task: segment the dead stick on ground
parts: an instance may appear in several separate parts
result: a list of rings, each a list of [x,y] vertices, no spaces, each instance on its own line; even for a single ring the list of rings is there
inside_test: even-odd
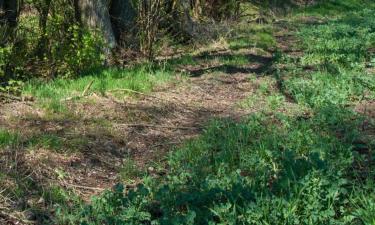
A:
[[[202,128],[200,127],[186,127],[170,126],[155,125],[141,124],[119,124],[118,126],[136,127],[143,127],[158,128],[162,128],[175,129],[179,130],[177,129],[184,130],[198,130]]]
[[[62,101],[69,101],[82,98],[86,96],[88,91],[89,91],[91,87],[94,82],[94,80],[92,80],[86,87],[82,93],[81,95],[74,96],[60,100],[60,101],[64,102]]]
[[[7,217],[13,220],[16,220],[16,222],[22,222],[24,224],[35,224],[35,222],[23,219],[10,212],[10,209],[3,207],[0,206],[0,216]]]
[[[22,98],[15,96],[3,93],[0,93],[0,97],[2,97],[13,100],[18,101],[22,101]]]
[[[142,92],[137,91],[129,89],[112,89],[114,90],[109,90],[109,92],[119,92],[123,91],[124,92],[128,92],[137,94],[148,97],[154,98],[162,101],[169,102],[175,104],[179,104],[183,105],[187,107],[191,107],[191,106],[185,103],[179,102],[179,103],[172,101],[168,99],[162,98],[152,95],[146,94]]]
[[[149,95],[142,92],[137,91],[129,89],[112,89],[114,90],[109,90],[109,92],[119,92],[123,91],[124,92],[128,92],[137,94],[145,96],[150,97],[164,101],[171,101],[169,100],[157,97],[153,95]]]
[[[63,182],[62,184],[66,186],[72,187],[75,188],[84,189],[98,191],[102,191],[106,190],[102,188],[92,187],[84,186],[71,184]]]
[[[87,92],[89,91],[91,87],[94,82],[94,80],[92,80],[86,87],[82,93],[81,96],[82,97],[86,96]]]

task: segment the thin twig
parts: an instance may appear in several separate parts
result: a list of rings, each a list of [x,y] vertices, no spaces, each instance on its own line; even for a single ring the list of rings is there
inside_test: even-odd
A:
[[[0,206],[0,216],[7,217],[11,219],[16,220],[18,222],[22,222],[24,224],[35,224],[35,222],[27,220],[20,218],[12,213],[11,214],[10,209]]]
[[[144,96],[153,98],[158,99],[164,101],[166,101],[174,103],[175,102],[170,101],[170,100],[157,97],[157,96],[146,94],[142,92],[137,91],[129,89],[112,89],[114,90],[109,90],[109,92],[128,92],[138,94]]]
[[[62,102],[74,100],[77,100],[81,98],[81,96],[71,96],[73,97],[69,97],[64,99],[59,100]]]
[[[191,106],[185,103],[181,102],[176,102],[168,99],[162,98],[152,95],[137,91],[129,89],[124,88],[122,89],[115,89],[107,91],[109,92],[127,92],[137,94],[148,97],[154,98],[162,101],[171,103],[177,105],[182,105],[188,108],[191,108]]]
[[[71,184],[65,182],[61,183],[66,186],[72,187],[75,188],[90,190],[99,191],[103,191],[106,189],[96,187],[92,187],[79,185]]]
[[[94,82],[94,80],[92,80],[86,87],[82,93],[81,96],[82,97],[86,96],[87,92],[89,91],[91,87]]]
[[[135,127],[141,127],[158,128],[166,128],[170,129],[185,130],[198,130],[202,128],[200,127],[187,127],[171,126],[156,125],[146,124],[118,124],[117,126]]]
[[[3,98],[10,99],[16,101],[22,101],[22,98],[20,97],[15,96],[8,94],[4,93],[0,93],[0,97],[5,97]]]
[[[89,91],[91,87],[94,82],[94,80],[93,80],[85,87],[84,91],[81,94],[81,95],[74,96],[59,100],[62,102],[74,100],[77,100],[86,96],[88,91]]]

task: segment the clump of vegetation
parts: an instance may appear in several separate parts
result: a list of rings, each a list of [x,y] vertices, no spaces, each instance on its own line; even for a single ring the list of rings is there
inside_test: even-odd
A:
[[[375,76],[368,72],[367,68],[371,67],[371,61],[374,56],[370,50],[375,46],[375,41],[374,24],[372,20],[368,19],[373,10],[365,10],[355,13],[353,12],[343,18],[328,22],[327,24],[310,26],[302,29],[299,33],[305,53],[298,64],[302,67],[312,68],[312,71],[304,72],[299,68],[295,66],[289,69],[290,74],[284,84],[285,88],[298,102],[308,104],[313,107],[328,104],[342,105],[374,97],[375,85]]]
[[[166,0],[106,1],[80,0],[73,2],[66,0],[30,0],[12,5],[0,3],[0,9],[14,7],[15,14],[0,10],[0,31],[7,31],[0,39],[0,68],[1,98],[9,96],[18,101],[37,100],[26,108],[37,112],[7,121],[5,126],[24,125],[31,130],[14,131],[0,127],[0,162],[1,199],[5,199],[4,218],[11,221],[24,218],[11,210],[31,212],[29,218],[40,223],[96,225],[139,224],[288,224],[371,224],[375,224],[375,163],[373,133],[375,121],[355,107],[375,100],[374,54],[375,42],[374,5],[366,1],[339,0],[329,1],[252,1],[245,4],[239,1],[205,0],[183,1]],[[201,34],[200,40],[208,39],[210,28],[207,24],[230,26],[242,17],[247,18],[233,29],[225,29],[218,42],[196,52],[168,53],[171,42],[190,49],[195,43],[194,35]],[[263,18],[266,14],[275,17],[289,8],[297,8],[290,17],[277,20]],[[112,185],[115,181],[120,183],[85,202],[81,198]],[[192,76],[176,87],[172,83],[176,73]],[[115,100],[129,94],[143,96],[140,102]],[[168,83],[171,90],[152,95],[153,87]],[[128,58],[147,58],[149,62],[127,63]],[[211,107],[221,98],[224,106]],[[258,10],[259,18],[246,17]],[[156,58],[159,48],[167,53]],[[158,168],[145,168],[154,162]],[[167,156],[162,155],[177,144]],[[280,33],[274,36],[275,25]],[[1,115],[1,122],[9,116]],[[24,98],[9,95],[21,94]],[[221,119],[212,119],[213,114]]]
[[[149,65],[144,66],[140,65],[133,68],[125,69],[108,69],[89,72],[87,74],[75,79],[65,79],[63,78],[55,79],[49,82],[38,79],[31,80],[24,85],[23,94],[33,96],[40,100],[56,102],[60,102],[62,99],[81,95],[87,86],[92,82],[92,85],[89,91],[104,95],[109,92],[113,92],[115,95],[117,91],[121,93],[121,89],[128,89],[136,91],[147,92],[151,90],[155,85],[164,83],[172,78],[171,72],[163,68],[164,67],[154,69]]]
[[[331,106],[317,111],[313,117],[308,119],[292,118],[281,116],[271,121],[261,114],[252,116],[241,124],[230,121],[214,121],[206,129],[202,137],[188,143],[169,157],[169,175],[163,180],[149,180],[135,190],[125,194],[121,185],[117,186],[115,191],[106,193],[95,200],[74,218],[82,224],[114,224],[129,223],[138,224],[142,223],[163,224],[262,224],[267,223],[272,224],[276,221],[287,224],[301,223],[306,224],[328,223],[345,224],[357,221],[370,221],[375,219],[367,210],[367,205],[374,204],[375,198],[370,198],[374,168],[367,170],[366,179],[362,180],[361,175],[364,171],[360,169],[353,169],[354,165],[366,165],[366,160],[356,152],[356,141],[361,136],[356,127],[362,119],[353,120],[353,113]],[[364,195],[369,197],[366,206],[357,207],[358,201]],[[337,132],[342,133],[342,138],[337,138]]]
[[[142,185],[133,190],[124,190],[122,184],[94,199],[92,203],[67,214],[72,216],[70,220],[63,220],[67,224],[219,224],[371,224],[375,223],[374,210],[374,184],[373,143],[361,127],[364,123],[374,127],[372,120],[352,110],[348,105],[374,98],[374,76],[366,70],[373,56],[369,49],[373,48],[373,25],[369,18],[370,11],[364,10],[353,15],[329,22],[323,25],[306,25],[299,31],[299,37],[304,43],[306,53],[301,60],[290,58],[286,56],[276,58],[283,67],[278,67],[275,71],[275,77],[280,86],[280,91],[293,97],[301,107],[309,107],[309,111],[292,116],[280,113],[257,113],[239,122],[228,120],[214,120],[206,127],[202,136],[186,143],[168,156],[168,175],[161,178],[145,178]],[[259,88],[259,94],[268,95],[265,99],[273,111],[286,100],[284,96],[276,94],[269,95],[269,87],[263,83]]]

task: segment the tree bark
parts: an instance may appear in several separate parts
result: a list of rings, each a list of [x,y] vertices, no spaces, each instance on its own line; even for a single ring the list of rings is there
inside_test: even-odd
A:
[[[185,0],[180,2],[183,10],[183,23],[182,21],[183,29],[184,31],[191,36],[193,36],[195,35],[194,28],[195,30],[195,25],[192,18],[190,14],[190,10],[192,6],[190,1]]]
[[[19,13],[20,9],[20,0],[0,0],[0,24],[1,30],[6,34],[2,36],[5,38],[1,40],[2,44],[6,43],[10,40],[13,35],[14,31],[17,26]]]
[[[78,0],[77,5],[79,12],[80,17],[82,24],[90,29],[97,29],[101,32],[106,43],[109,47],[111,49],[116,46],[116,40],[114,32],[112,28],[109,11],[109,5],[107,0]]]
[[[38,5],[39,17],[39,28],[41,29],[41,33],[36,50],[36,55],[41,59],[43,58],[43,54],[45,49],[46,49],[48,40],[47,39],[46,35],[47,25],[48,16],[50,11],[51,1],[53,0],[45,0],[40,3],[40,5]]]
[[[137,12],[130,0],[112,0],[112,5],[111,3],[110,11],[111,19],[113,27],[117,42],[120,44],[119,42],[125,41],[127,40],[121,40],[123,36],[124,38],[128,37],[135,34],[136,32],[136,20]]]

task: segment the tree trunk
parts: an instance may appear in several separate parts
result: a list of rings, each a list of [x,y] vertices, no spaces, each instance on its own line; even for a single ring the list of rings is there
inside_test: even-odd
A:
[[[0,24],[1,32],[4,32],[4,34],[1,34],[3,38],[4,39],[0,40],[2,45],[5,43],[9,42],[12,37],[14,33],[14,31],[17,25],[18,17],[20,9],[20,0],[0,0]]]
[[[125,39],[132,40],[131,36],[135,34],[136,32],[136,22],[137,12],[130,0],[112,0],[112,2],[110,10],[111,19],[116,37],[117,42],[121,45],[128,40],[123,40]]]
[[[195,31],[195,25],[192,18],[190,14],[191,4],[189,1],[185,0],[180,2],[183,10],[183,19],[182,24],[184,32],[185,32],[191,36],[194,36],[195,34],[194,29]]]
[[[38,44],[36,50],[36,54],[41,60],[43,57],[43,55],[45,50],[47,46],[48,40],[46,36],[46,34],[48,15],[50,10],[51,2],[53,0],[45,0],[40,3],[40,5],[38,5],[39,17],[39,27],[41,31],[41,33]]]
[[[114,32],[112,28],[108,6],[108,0],[78,0],[77,5],[79,11],[80,17],[82,24],[90,29],[96,29],[100,30],[106,43],[110,48],[109,50],[116,46],[116,40]]]

